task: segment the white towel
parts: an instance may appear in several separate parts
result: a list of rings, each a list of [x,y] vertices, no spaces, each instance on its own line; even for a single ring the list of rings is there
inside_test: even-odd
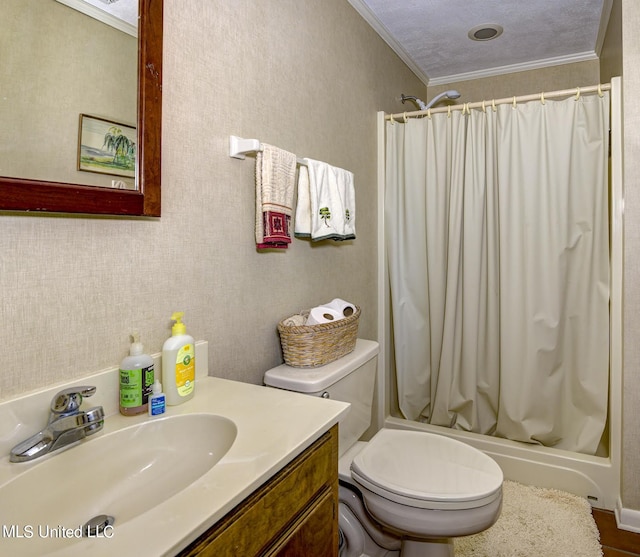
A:
[[[297,200],[294,229],[295,236],[299,238],[311,238],[311,205],[310,196],[309,175],[307,167],[304,165],[299,166],[298,177]]]
[[[305,325],[306,321],[306,317],[300,314],[296,314],[289,317],[283,320],[283,325],[288,326],[301,326]]]
[[[290,222],[293,211],[293,201],[295,185],[296,155],[270,145],[262,143],[263,150],[256,154],[256,211],[255,228],[256,244],[259,249],[268,248],[275,248],[286,249],[291,240],[290,229]]]
[[[353,173],[344,169],[332,166],[326,163],[305,158],[306,166],[300,166],[298,182],[298,200],[296,209],[295,230],[295,237],[310,238],[314,241],[329,239],[340,240],[350,240],[355,239],[355,193]]]

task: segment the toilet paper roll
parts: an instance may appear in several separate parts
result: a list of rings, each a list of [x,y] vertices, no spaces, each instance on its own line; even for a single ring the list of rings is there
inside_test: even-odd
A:
[[[305,325],[312,325],[330,323],[343,318],[342,314],[332,308],[325,306],[319,306],[311,309]]]
[[[354,304],[338,298],[334,298],[330,303],[324,306],[335,310],[340,313],[344,317],[348,317],[352,315],[356,312],[356,308]]]

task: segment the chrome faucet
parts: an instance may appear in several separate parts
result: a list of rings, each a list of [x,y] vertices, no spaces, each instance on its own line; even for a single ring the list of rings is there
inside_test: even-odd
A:
[[[65,389],[56,394],[51,403],[48,424],[44,429],[14,447],[10,453],[10,462],[23,462],[32,460],[54,451],[101,430],[104,425],[104,412],[102,406],[93,407],[85,411],[79,410],[84,397],[89,397],[96,393],[96,387],[90,386],[81,386]]]

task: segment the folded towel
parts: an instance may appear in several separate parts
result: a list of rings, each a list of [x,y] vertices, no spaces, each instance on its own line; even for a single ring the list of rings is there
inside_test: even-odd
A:
[[[353,174],[346,170],[332,166],[326,163],[305,158],[306,166],[300,166],[298,185],[298,201],[296,210],[295,231],[295,237],[310,238],[314,241],[327,239],[342,240],[355,240],[355,194]]]
[[[258,249],[271,248],[286,249],[291,241],[290,228],[290,223],[293,210],[293,202],[295,183],[296,155],[270,145],[262,143],[262,151],[257,152],[256,159],[256,215],[255,228],[256,244]]]
[[[294,229],[295,236],[299,238],[311,238],[311,209],[310,190],[308,169],[304,164],[299,167],[298,179],[297,200]]]

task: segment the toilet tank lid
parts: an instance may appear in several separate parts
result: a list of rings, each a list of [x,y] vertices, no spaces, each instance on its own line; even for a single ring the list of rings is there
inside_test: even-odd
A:
[[[377,342],[363,339],[357,339],[354,351],[333,362],[320,367],[312,368],[297,368],[283,364],[267,371],[264,376],[264,383],[269,386],[304,393],[312,393],[324,390],[373,358],[379,351],[379,346]]]

